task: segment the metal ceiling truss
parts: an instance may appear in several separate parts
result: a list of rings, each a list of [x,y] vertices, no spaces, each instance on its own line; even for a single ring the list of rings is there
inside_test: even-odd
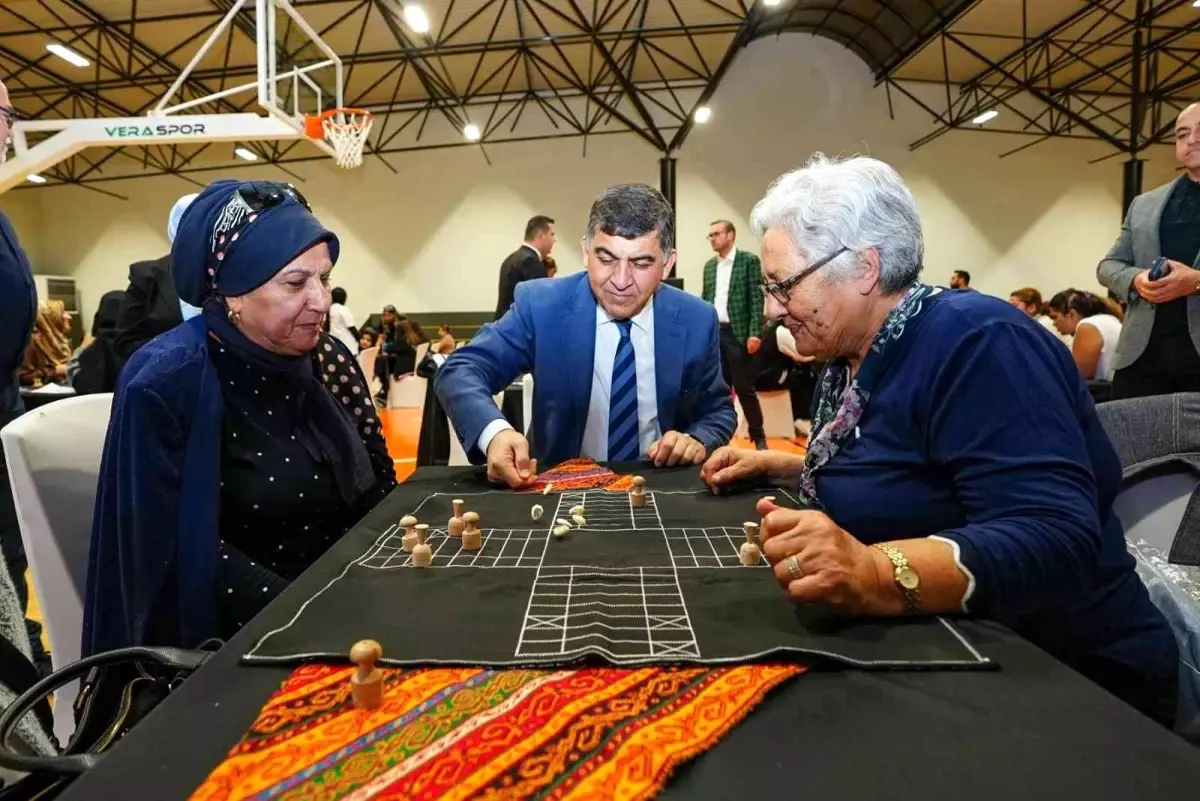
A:
[[[925,109],[938,124],[934,130],[909,145],[914,150],[953,130],[971,130],[1018,135],[1030,139],[1001,155],[1009,156],[1051,138],[1095,139],[1111,147],[1113,152],[1094,161],[1125,155],[1134,159],[1149,146],[1173,144],[1173,124],[1180,110],[1200,98],[1200,14],[1181,25],[1162,22],[1173,12],[1193,6],[1193,0],[1093,0],[1037,36],[971,31],[950,22],[936,32],[930,45],[941,49],[944,71],[941,80],[906,77],[903,62],[892,67],[879,78],[891,94],[893,90]],[[978,69],[965,80],[953,81],[950,68],[951,52],[956,62],[968,58]],[[971,123],[979,114],[994,109],[1002,114],[985,126]],[[1000,59],[984,54],[1008,44],[1012,49]],[[1031,0],[1020,0],[1023,24],[1034,4]],[[929,91],[939,84],[942,91]]]
[[[758,37],[794,31],[813,33],[841,42],[865,60],[882,80],[900,85],[888,75],[910,55],[940,36],[971,0],[786,0],[778,7],[767,7],[757,0],[424,0],[436,23],[430,34],[416,34],[404,23],[399,0],[291,0],[325,40],[335,40],[345,69],[345,105],[370,109],[377,118],[365,153],[395,171],[390,154],[454,147],[478,147],[484,158],[497,143],[579,137],[585,154],[589,137],[631,132],[669,160],[683,145],[692,129],[694,109],[709,101],[741,49]],[[180,69],[234,4],[229,0],[173,2],[169,14],[157,0],[8,0],[0,4],[0,72],[22,118],[127,117],[145,115],[180,75]],[[52,182],[92,186],[133,177],[172,174],[196,184],[188,175],[248,166],[225,143],[114,148],[83,152],[45,173]],[[254,17],[241,12],[209,57],[195,67],[175,97],[180,101],[200,99],[254,78]],[[246,144],[260,159],[298,178],[286,165],[323,158],[302,140]],[[291,36],[291,21],[281,23],[276,58],[282,69],[313,64],[322,57],[304,36]],[[65,68],[40,47],[51,38],[69,46],[93,62],[86,75]],[[254,99],[232,96],[194,108],[195,113],[255,111]],[[967,96],[1000,92],[993,79],[982,75]],[[935,117],[949,125],[967,112],[962,102]],[[471,145],[461,135],[468,121],[480,127],[482,140]]]

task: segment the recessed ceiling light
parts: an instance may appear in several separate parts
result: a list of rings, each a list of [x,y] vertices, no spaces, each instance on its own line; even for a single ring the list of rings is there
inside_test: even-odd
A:
[[[981,125],[997,117],[999,113],[996,109],[991,109],[980,114],[972,119],[970,123],[977,125]]]
[[[780,4],[780,0],[762,0],[764,6],[771,7],[775,7]]]
[[[87,67],[90,63],[88,59],[75,51],[59,43],[51,43],[46,45],[46,50],[75,66],[80,67]]]
[[[240,158],[249,161],[256,161],[260,159],[257,154],[245,147],[235,147],[234,154]]]
[[[710,107],[706,106],[699,106],[694,113],[694,121],[701,124],[707,123],[711,119],[712,111]]]
[[[406,4],[403,9],[403,15],[406,23],[410,29],[419,34],[424,34],[430,32],[430,21],[423,7],[417,4]]]
[[[482,135],[479,127],[473,123],[469,123],[464,126],[463,132],[466,139],[473,142],[480,140]]]
[[[34,173],[27,176],[26,180],[33,183],[38,184],[44,184],[48,181],[45,177],[36,173]]]

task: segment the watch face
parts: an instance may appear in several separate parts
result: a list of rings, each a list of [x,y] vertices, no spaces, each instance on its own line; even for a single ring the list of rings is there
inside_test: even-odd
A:
[[[910,567],[906,567],[896,569],[896,579],[901,586],[908,590],[914,590],[918,588],[920,582],[918,574]]]

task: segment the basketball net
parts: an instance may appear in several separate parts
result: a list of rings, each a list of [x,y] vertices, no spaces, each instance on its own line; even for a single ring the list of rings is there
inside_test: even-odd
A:
[[[373,115],[368,111],[357,109],[332,109],[317,115],[306,116],[306,134],[313,139],[325,138],[335,151],[334,160],[338,166],[347,169],[359,167],[362,162],[365,145],[373,124]]]

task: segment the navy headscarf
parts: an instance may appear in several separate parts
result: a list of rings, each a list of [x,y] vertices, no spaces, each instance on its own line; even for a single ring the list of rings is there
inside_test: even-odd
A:
[[[229,318],[225,299],[253,292],[300,255],[322,242],[327,244],[332,262],[336,263],[340,249],[337,237],[316,219],[300,194],[285,183],[220,180],[208,186],[183,213],[172,247],[170,270],[180,300],[201,308],[207,329],[238,357],[257,368],[281,377],[291,385],[300,423],[296,438],[315,459],[330,463],[341,495],[350,504],[376,484],[366,448],[351,417],[326,389],[311,355],[285,356],[267,350],[248,339]]]

